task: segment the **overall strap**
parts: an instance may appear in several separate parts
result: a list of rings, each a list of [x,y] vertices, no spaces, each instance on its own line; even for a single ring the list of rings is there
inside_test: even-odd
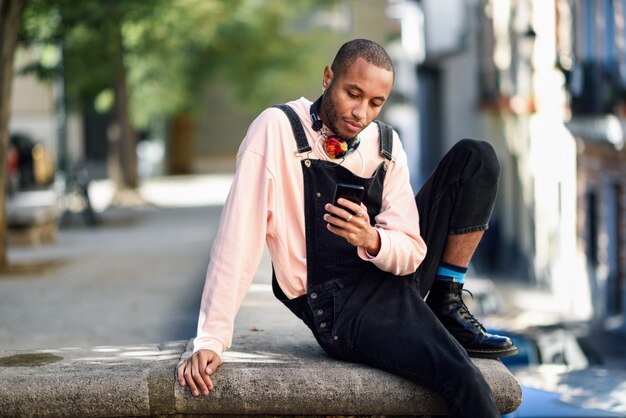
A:
[[[297,153],[299,154],[309,152],[311,151],[311,147],[309,146],[307,138],[302,125],[299,118],[294,110],[289,106],[285,104],[279,104],[273,106],[283,111],[287,116],[291,125],[296,142],[297,148],[298,148]]]
[[[393,130],[391,126],[383,122],[377,120],[375,121],[378,125],[380,137],[380,154],[390,161],[395,160],[392,156],[393,138]]]

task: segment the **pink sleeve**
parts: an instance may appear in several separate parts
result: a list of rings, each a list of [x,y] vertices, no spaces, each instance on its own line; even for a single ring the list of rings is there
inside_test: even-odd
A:
[[[414,195],[409,180],[409,172],[406,155],[399,140],[394,138],[395,161],[391,163],[384,182],[382,207],[380,214],[376,216],[375,225],[381,241],[381,247],[379,252],[375,257],[371,257],[363,248],[358,248],[358,254],[362,259],[370,261],[382,270],[397,275],[406,275],[414,272],[425,258],[427,246],[420,235],[419,224],[419,217]]]
[[[203,349],[211,349],[221,356],[223,351],[231,347],[235,317],[249,288],[262,257],[270,215],[272,211],[270,202],[274,183],[271,175],[265,167],[265,161],[262,155],[246,147],[252,137],[266,134],[261,126],[253,124],[243,144],[237,159],[237,171],[221,216],[219,228],[213,245],[202,297],[198,323],[197,336],[194,340],[194,352]]]

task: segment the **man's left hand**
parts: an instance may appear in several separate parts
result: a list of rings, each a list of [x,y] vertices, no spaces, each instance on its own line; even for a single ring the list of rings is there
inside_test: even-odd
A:
[[[327,228],[333,233],[344,238],[351,244],[355,246],[364,248],[370,256],[376,256],[380,249],[380,238],[377,231],[370,224],[370,219],[365,205],[355,203],[341,197],[338,201],[341,207],[335,206],[329,203],[324,208],[331,214],[325,214],[324,219],[327,223]]]

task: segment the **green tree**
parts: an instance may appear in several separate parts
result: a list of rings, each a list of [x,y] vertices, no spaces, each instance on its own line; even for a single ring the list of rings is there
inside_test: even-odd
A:
[[[59,71],[58,66],[62,63],[69,107],[80,110],[93,106],[94,100],[101,91],[108,89],[114,92],[112,109],[111,144],[110,150],[116,167],[111,174],[119,187],[132,189],[138,186],[137,167],[135,151],[136,135],[131,122],[129,103],[129,90],[127,80],[126,51],[122,32],[124,25],[135,21],[150,20],[159,2],[155,0],[147,2],[112,0],[85,0],[78,2],[67,0],[31,0],[24,14],[24,22],[21,39],[24,45],[38,45],[41,51],[46,51],[46,47],[61,47],[61,60],[46,60],[46,55],[42,53],[37,61],[23,70],[34,71],[43,78],[52,77]]]
[[[58,75],[61,62],[69,107],[81,111],[93,107],[98,100],[113,116],[112,132],[118,143],[111,151],[118,162],[118,170],[113,175],[120,186],[130,188],[138,186],[135,149],[136,136],[134,127],[146,128],[156,121],[190,119],[198,116],[203,90],[218,75],[226,80],[242,104],[256,110],[259,106],[289,97],[294,90],[312,81],[309,64],[319,65],[319,56],[330,38],[336,41],[337,35],[312,31],[306,18],[312,13],[337,1],[291,0],[154,0],[147,1],[105,0],[0,0],[0,265],[6,264],[6,158],[8,146],[8,126],[14,55],[17,38],[25,46],[35,46],[39,52],[38,59],[21,70],[35,72],[42,79],[52,79]]]
[[[8,131],[13,73],[14,57],[21,20],[26,0],[0,0],[0,266],[5,266],[7,262],[7,225],[6,202],[7,180],[7,159],[9,136]]]
[[[333,37],[311,29],[303,18],[335,2],[271,0],[188,0],[175,2],[175,7],[166,7],[162,4],[156,9],[154,20],[137,22],[127,26],[124,31],[128,47],[129,78],[132,89],[132,112],[135,122],[142,126],[148,126],[155,121],[170,119],[170,160],[175,160],[170,166],[172,172],[185,172],[185,166],[179,168],[174,157],[178,150],[185,149],[194,119],[201,117],[208,110],[202,100],[208,85],[218,79],[233,92],[240,105],[255,111],[277,99],[289,98],[297,85],[300,95],[302,85],[310,82],[310,63],[315,58],[319,58],[324,40]]]
[[[310,15],[316,8],[325,7],[333,2],[274,0],[186,0],[159,6],[155,11],[155,20],[136,22],[124,30],[130,53],[128,58],[131,82],[137,101],[133,107],[138,123],[147,123],[150,118],[181,112],[194,113],[199,101],[198,93],[220,73],[242,100],[253,106],[267,103],[267,99],[274,95],[278,79],[284,85],[286,81],[303,80],[302,72],[318,51],[316,47],[324,35],[304,26],[300,20],[302,16]]]
[[[110,0],[31,0],[25,14],[22,40],[27,43],[62,45],[68,98],[71,106],[83,109],[94,106],[96,99],[111,98],[114,127],[109,130],[118,141],[111,151],[118,154],[119,168],[118,183],[131,188],[137,185],[134,127],[148,128],[155,122],[171,119],[174,123],[193,119],[197,115],[202,94],[207,84],[218,74],[224,77],[243,102],[250,107],[276,94],[276,85],[293,85],[294,78],[302,80],[303,66],[315,50],[314,38],[323,35],[299,29],[295,23],[300,17],[332,2],[273,0],[164,0],[138,1]],[[44,77],[56,70],[41,60],[29,68]]]

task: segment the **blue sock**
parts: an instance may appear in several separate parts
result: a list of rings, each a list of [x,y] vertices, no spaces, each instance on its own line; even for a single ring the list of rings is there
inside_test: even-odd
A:
[[[467,267],[463,267],[447,263],[441,261],[438,267],[435,280],[439,280],[457,283],[464,283],[464,279],[468,269]]]

